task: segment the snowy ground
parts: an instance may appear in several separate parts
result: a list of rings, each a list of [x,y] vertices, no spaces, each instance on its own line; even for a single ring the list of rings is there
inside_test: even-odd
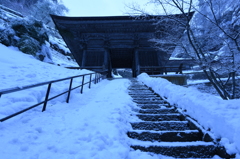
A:
[[[132,151],[130,148],[130,140],[125,133],[131,129],[129,119],[134,120],[130,115],[133,107],[135,106],[127,92],[130,81],[126,79],[118,79],[112,81],[104,80],[90,89],[84,87],[84,93],[80,94],[78,89],[72,92],[69,104],[65,103],[66,96],[61,97],[54,101],[48,103],[46,112],[41,113],[41,106],[10,119],[4,122],[0,123],[0,150],[1,158],[6,159],[54,159],[58,158],[65,159],[87,159],[91,158],[96,159],[147,159],[162,158],[158,155],[152,155],[138,151]],[[15,87],[19,87],[27,85],[91,72],[84,70],[71,70],[39,61],[31,56],[22,53],[13,48],[8,48],[0,44],[0,50],[6,54],[1,54],[0,65],[0,77],[1,81],[0,86],[0,90]],[[15,112],[20,109],[24,108],[42,100],[46,92],[46,87],[40,87],[38,88],[11,94],[3,95],[0,99],[0,118]],[[68,82],[63,82],[53,86],[51,93],[55,93],[64,90],[68,87]],[[80,83],[81,79],[75,81]]]
[[[134,151],[130,149],[131,141],[125,133],[131,129],[129,122],[136,120],[131,114],[136,105],[131,99],[127,92],[130,81],[126,79],[117,79],[112,81],[104,80],[90,89],[84,87],[84,93],[80,94],[78,89],[72,92],[69,104],[65,103],[66,96],[61,97],[54,101],[48,103],[47,110],[42,113],[41,106],[1,123],[0,124],[0,150],[1,158],[6,159],[53,159],[57,158],[66,159],[137,159],[151,159],[168,158],[163,156]],[[225,145],[229,153],[240,153],[240,128],[239,124],[240,118],[240,113],[239,100],[224,101],[214,96],[207,94],[200,93],[197,89],[178,86],[172,84],[163,79],[151,78],[143,73],[137,78],[150,86],[161,95],[167,97],[169,102],[178,106],[180,110],[187,110],[187,113],[193,117],[216,137],[221,139],[221,143]],[[0,64],[0,90],[15,87],[20,87],[26,85],[82,74],[91,72],[86,70],[69,70],[62,67],[41,62],[28,55],[21,53],[13,48],[8,48],[0,44],[0,50],[5,53],[1,55]],[[0,118],[28,105],[42,100],[46,92],[46,87],[39,87],[39,88],[18,93],[3,95],[0,99]],[[68,82],[62,82],[53,86],[52,94],[64,90],[68,87]],[[74,82],[78,83],[82,80],[79,79]]]

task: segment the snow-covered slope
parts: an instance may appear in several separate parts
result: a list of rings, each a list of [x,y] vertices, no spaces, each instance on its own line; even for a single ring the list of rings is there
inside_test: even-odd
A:
[[[26,85],[33,84],[41,82],[53,80],[67,77],[86,73],[90,73],[90,71],[82,70],[83,71],[75,70],[71,70],[63,68],[64,67],[54,65],[39,61],[31,55],[25,54],[19,51],[17,48],[13,47],[7,47],[1,44],[0,45],[1,54],[0,57],[0,77],[1,81],[0,84],[0,88],[3,89],[14,87],[20,87]],[[61,62],[66,64],[68,64],[64,61]],[[60,61],[62,59],[57,59]]]
[[[87,159],[93,158],[94,159],[158,159],[162,157],[158,155],[152,155],[138,151],[131,150],[130,145],[130,140],[127,136],[126,132],[131,128],[129,121],[131,117],[130,113],[135,105],[128,94],[127,88],[129,84],[128,79],[119,79],[111,81],[104,80],[98,84],[93,84],[91,89],[85,88],[83,94],[79,94],[79,89],[72,91],[69,105],[65,102],[66,96],[61,97],[54,101],[48,103],[46,111],[42,113],[40,106],[8,120],[0,123],[0,158],[7,159],[61,159],[74,159],[78,158]],[[19,87],[31,84],[90,72],[86,70],[69,70],[62,67],[41,62],[30,56],[22,53],[12,47],[8,48],[0,44],[0,49],[4,54],[1,53],[0,64],[0,89],[14,87]],[[0,118],[10,114],[21,108],[25,108],[30,105],[35,103],[43,98],[46,92],[46,87],[39,87],[39,88],[3,95],[0,99]],[[67,89],[69,82],[62,82],[52,86],[51,93],[58,93],[63,89]],[[75,82],[81,83],[81,78]]]
[[[58,66],[42,62],[30,55],[24,54],[15,48],[11,47],[9,48],[1,44],[0,45],[1,54],[0,63],[0,80],[1,78],[0,86],[0,90],[3,90],[18,87],[20,88],[24,86],[45,82],[49,81],[78,75],[82,74],[91,73],[91,71],[85,70],[71,70]],[[17,111],[37,103],[43,101],[46,91],[47,85],[22,91],[7,95],[2,95],[2,98],[0,100],[0,116],[1,118],[16,112]],[[53,84],[51,91],[51,96],[56,95],[68,89],[69,81],[60,82]],[[81,81],[81,77],[76,79],[74,79],[73,86],[80,85]],[[67,98],[65,96],[60,96],[57,100],[63,101]]]

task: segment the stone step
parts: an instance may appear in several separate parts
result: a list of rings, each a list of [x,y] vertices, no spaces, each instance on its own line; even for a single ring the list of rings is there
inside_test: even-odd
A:
[[[153,91],[146,87],[145,88],[143,87],[139,88],[131,88],[127,89],[131,92],[132,90],[133,92],[136,91],[149,91],[153,92]]]
[[[176,113],[178,112],[174,109],[170,108],[163,108],[161,109],[142,109],[138,110],[138,113],[145,114],[165,114],[172,113]]]
[[[142,94],[144,95],[139,94],[141,95],[137,94],[131,94],[133,95],[129,95],[133,98],[156,98],[157,97],[162,98],[158,96],[155,94],[150,94],[146,95]]]
[[[138,91],[140,92],[128,92],[129,95],[140,95],[144,96],[149,95],[154,95],[154,93],[153,92],[149,92],[145,93],[146,92],[142,92]]]
[[[170,131],[177,130],[190,130],[190,129],[189,125],[187,121],[163,121],[159,122],[138,122],[130,123],[134,131],[135,130],[148,130],[161,131],[166,130]]]
[[[130,86],[128,87],[130,88],[135,87],[137,88],[142,87],[147,87],[147,86],[140,83],[135,83]]]
[[[161,105],[156,104],[148,105],[150,104],[145,105],[147,104],[138,104],[137,106],[141,108],[142,109],[159,109],[163,107],[161,103]]]
[[[169,107],[169,105],[167,104],[138,104],[136,105],[142,109],[157,109]]]
[[[132,91],[136,91],[134,90],[138,91],[142,91],[149,90],[149,88],[147,87],[138,87],[140,88],[136,87],[132,87],[128,88],[128,90]]]
[[[154,92],[150,90],[146,88],[147,89],[129,89],[129,92]]]
[[[173,114],[163,114],[157,115],[159,114],[155,115],[156,114],[152,115],[153,114],[147,115],[137,114],[136,116],[140,119],[144,121],[182,121],[184,120],[184,116],[179,114],[180,113],[177,113]]]
[[[201,141],[202,139],[203,134],[197,130],[192,130],[174,131],[141,131],[135,130],[137,131],[129,131],[127,134],[130,138],[139,140],[143,141],[147,141],[156,142],[154,141],[163,142],[179,142],[196,141]]]
[[[150,96],[155,94],[151,92],[130,92],[128,93],[131,97],[132,95],[145,96]]]
[[[144,100],[134,100],[132,101],[138,104],[167,104],[168,102],[164,100],[148,101]]]
[[[216,155],[217,151],[217,147],[212,143],[208,143],[200,141],[194,142],[163,142],[155,143],[150,142],[146,143],[146,141],[141,141],[144,142],[144,143],[140,145],[138,140],[135,144],[133,143],[131,147],[136,150],[140,150],[146,152],[150,152],[167,156],[170,156],[176,158],[211,158]]]
[[[140,101],[162,101],[163,99],[159,97],[150,97],[147,96],[143,97],[131,97],[135,100]]]
[[[137,100],[135,101],[139,100],[140,102],[142,101],[145,102],[143,101],[149,102],[151,98],[152,99],[158,99],[156,100],[155,101],[159,100],[160,101],[164,100],[162,98],[154,95],[148,95],[144,94],[137,97],[138,96],[131,96],[133,100]]]

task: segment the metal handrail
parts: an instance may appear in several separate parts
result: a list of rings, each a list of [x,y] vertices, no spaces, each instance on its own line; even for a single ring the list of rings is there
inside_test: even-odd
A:
[[[151,74],[157,73],[161,73],[159,74],[163,73],[167,74],[169,72],[175,72],[177,75],[178,73],[182,74],[183,66],[183,64],[179,64],[181,65],[177,67],[175,66],[141,66],[140,69],[140,73],[146,71],[148,71],[148,73],[153,73]],[[167,70],[169,69],[176,69],[175,71]]]
[[[60,96],[64,94],[68,93],[67,97],[66,102],[69,103],[70,95],[71,91],[80,87],[81,87],[80,93],[82,94],[83,92],[83,86],[87,84],[89,84],[88,86],[89,90],[91,87],[91,83],[94,82],[94,84],[98,83],[104,76],[99,73],[89,73],[91,74],[86,74],[75,76],[65,78],[56,80],[49,81],[31,85],[27,85],[27,86],[11,88],[11,89],[0,90],[0,99],[3,94],[7,94],[24,90],[41,86],[48,85],[47,91],[46,93],[45,100],[41,102],[31,106],[27,108],[10,115],[7,116],[1,119],[0,118],[0,122],[2,122],[20,114],[21,114],[42,104],[43,104],[42,112],[46,110],[47,102]],[[61,93],[53,97],[49,98],[49,94],[51,89],[51,85],[54,83],[62,81],[68,80],[70,79],[69,87],[67,91]],[[82,77],[82,80],[81,84],[73,88],[72,87],[73,79],[78,77]],[[85,76],[90,76],[89,81],[87,82],[83,81],[85,80]],[[93,80],[92,76],[95,75],[95,77]]]

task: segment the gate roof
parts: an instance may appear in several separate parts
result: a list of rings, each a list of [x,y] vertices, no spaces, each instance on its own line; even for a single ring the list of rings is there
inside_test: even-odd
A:
[[[175,39],[179,39],[182,35],[185,26],[181,26],[180,23],[176,23],[173,19],[184,20],[184,16],[180,14],[179,15],[165,16],[132,17],[130,16],[118,16],[96,17],[68,17],[51,15],[54,22],[59,31],[70,50],[75,58],[79,64],[81,63],[80,56],[81,50],[103,50],[107,49],[112,51],[113,53],[116,52],[115,56],[121,56],[121,51],[124,50],[123,55],[127,58],[128,50],[131,55],[133,50],[133,49],[137,48],[143,50],[151,51],[155,51],[156,49],[154,46],[155,43],[149,40],[155,38],[161,39],[162,43],[161,49],[162,61],[163,59],[167,60],[170,56],[175,47],[175,43],[168,40],[171,38]]]

